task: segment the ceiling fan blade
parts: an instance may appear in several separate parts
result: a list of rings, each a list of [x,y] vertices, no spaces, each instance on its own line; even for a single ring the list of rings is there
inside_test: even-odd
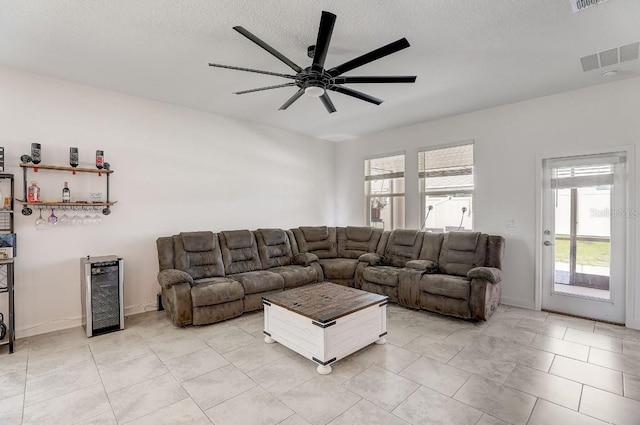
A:
[[[236,26],[232,28],[252,41],[259,46],[280,60],[295,71],[299,72],[303,69],[274,48],[250,32],[241,26]]]
[[[348,88],[337,85],[332,85],[327,89],[340,93],[362,100],[378,105],[384,102],[382,100],[374,97],[358,91]]]
[[[304,94],[304,89],[300,88],[302,89],[299,90],[280,107],[279,110],[285,110],[299,98]]]
[[[312,66],[313,71],[322,72],[324,65],[330,42],[336,19],[336,15],[329,12],[323,11],[320,23]]]
[[[417,76],[345,76],[343,77],[337,77],[334,79],[334,83],[339,84],[345,84],[368,83],[415,83]]]
[[[401,50],[410,46],[410,45],[406,38],[401,39],[377,49],[330,69],[328,72],[331,76],[335,77],[356,68]]]
[[[268,86],[260,88],[245,90],[237,92],[234,92],[236,95],[243,94],[261,91],[273,89],[278,88],[295,86],[297,84],[294,82],[290,82],[292,83],[287,83],[279,85]]]
[[[237,70],[248,72],[263,74],[281,77],[292,79],[296,79],[295,75],[290,75],[278,73],[267,71],[258,70],[254,69],[241,67],[225,65],[221,64],[209,63],[209,66],[214,67],[222,68],[226,69]]]
[[[321,96],[320,95],[320,99],[327,110],[330,113],[336,112],[336,109],[330,98],[326,92]]]

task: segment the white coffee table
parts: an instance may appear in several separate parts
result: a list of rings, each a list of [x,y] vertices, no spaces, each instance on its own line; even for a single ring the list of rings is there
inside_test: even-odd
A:
[[[323,282],[269,295],[263,296],[264,312],[264,331],[266,344],[277,342],[285,346],[318,364],[317,371],[321,374],[331,374],[331,364],[372,343],[384,344],[386,332],[386,308],[388,297],[327,282]]]

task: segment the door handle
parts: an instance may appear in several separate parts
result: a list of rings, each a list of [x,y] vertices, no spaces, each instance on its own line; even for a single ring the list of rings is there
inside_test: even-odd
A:
[[[543,243],[544,246],[550,246],[555,245],[555,244],[547,240],[546,239]]]

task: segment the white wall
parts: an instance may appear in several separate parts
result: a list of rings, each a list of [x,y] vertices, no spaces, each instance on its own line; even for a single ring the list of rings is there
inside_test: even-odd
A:
[[[114,172],[111,177],[112,199],[118,202],[100,226],[60,227],[37,231],[34,224],[37,214],[30,216],[15,214],[19,253],[16,262],[16,314],[17,336],[21,337],[78,325],[80,313],[79,258],[88,255],[118,254],[125,259],[125,304],[129,313],[153,307],[158,286],[156,280],[158,268],[155,239],[182,231],[238,229],[265,227],[288,228],[303,225],[334,224],[335,144],[276,129],[70,83],[0,67],[0,146],[5,146],[5,171],[16,174],[16,198],[22,198],[22,170],[17,165],[22,154],[29,153],[31,142],[41,142],[44,164],[67,165],[70,145],[79,147],[81,166],[93,167],[96,149],[102,149]],[[42,170],[36,174],[30,172],[28,179],[38,181],[43,193],[43,200],[60,198],[64,180],[68,182],[74,197],[105,190],[104,179],[90,174],[53,173]],[[6,295],[0,295],[0,311],[6,311]]]
[[[407,225],[414,228],[419,226],[418,180],[409,176],[417,176],[417,152],[421,148],[470,140],[474,140],[475,171],[474,228],[487,233],[503,235],[506,239],[503,297],[504,303],[531,308],[535,307],[534,285],[536,244],[535,177],[536,155],[555,153],[561,155],[581,150],[618,145],[635,145],[637,154],[640,143],[640,79],[630,79],[585,89],[401,128],[339,144],[337,150],[337,225],[360,223],[364,222],[363,185],[363,157],[401,151],[406,151]],[[640,288],[637,282],[631,282],[637,290],[634,296],[635,308],[633,312],[634,327],[640,327]],[[515,218],[516,228],[505,228],[507,218]],[[634,247],[637,251],[638,235],[633,234]]]

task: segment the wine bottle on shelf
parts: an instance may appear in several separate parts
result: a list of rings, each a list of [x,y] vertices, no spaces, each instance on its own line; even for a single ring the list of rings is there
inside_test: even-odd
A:
[[[78,148],[76,147],[70,147],[70,159],[69,157],[70,166],[76,168],[79,164],[79,159]]]
[[[41,161],[41,144],[39,143],[32,143],[31,146],[31,157],[33,164],[39,164]]]
[[[104,165],[104,152],[101,150],[96,150],[96,167],[99,169],[103,169]]]
[[[70,190],[68,187],[68,182],[64,182],[64,187],[62,190],[62,202],[65,203],[71,202],[71,199]]]

